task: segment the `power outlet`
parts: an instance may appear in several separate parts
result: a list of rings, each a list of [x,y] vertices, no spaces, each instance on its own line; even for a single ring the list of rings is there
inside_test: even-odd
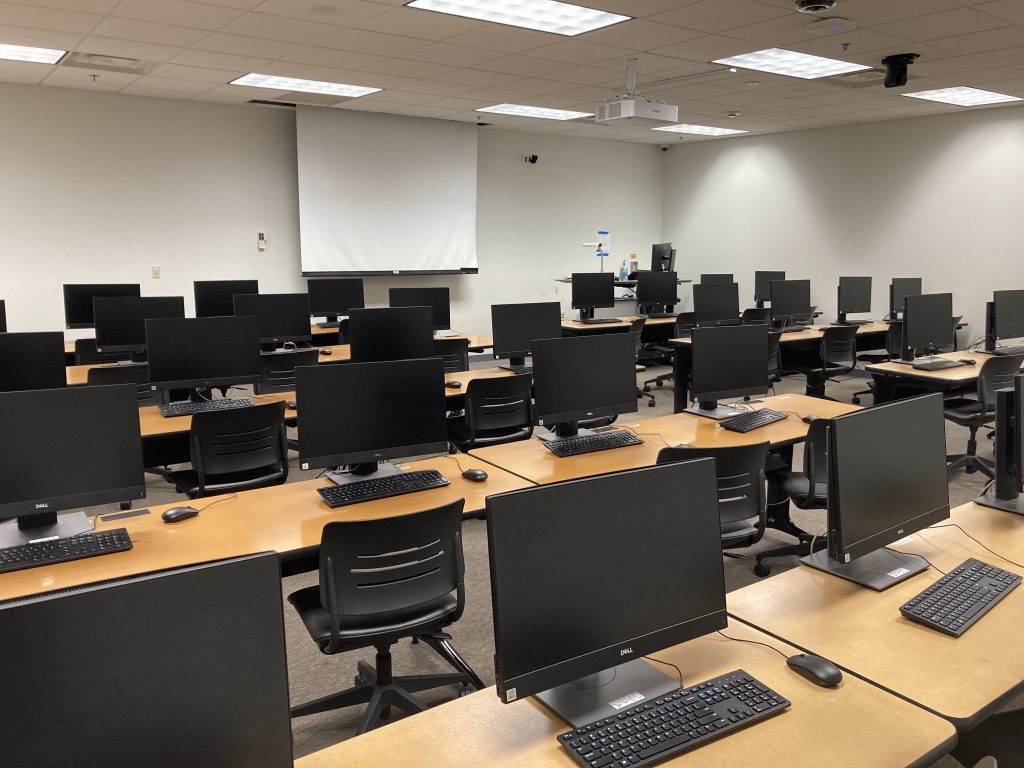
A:
[[[161,268],[158,266],[152,266],[151,269],[151,277],[154,279],[159,279],[161,276]]]
[[[264,231],[257,231],[257,247],[260,252],[266,251],[267,247],[267,243],[266,234]]]

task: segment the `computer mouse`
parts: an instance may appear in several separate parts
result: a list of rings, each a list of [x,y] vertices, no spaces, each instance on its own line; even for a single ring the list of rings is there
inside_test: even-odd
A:
[[[189,519],[198,515],[200,510],[190,506],[180,506],[165,510],[162,514],[163,521],[167,523],[177,523]]]
[[[967,358],[962,358],[958,361],[966,365],[973,366],[977,364],[977,362],[975,359]]]
[[[842,671],[831,662],[818,656],[806,654],[799,654],[787,658],[787,665],[800,675],[813,683],[822,687],[836,687],[842,680]]]
[[[288,409],[295,410],[297,409],[297,401],[291,400],[293,401],[286,401],[286,406]]]
[[[489,475],[484,470],[475,468],[471,468],[462,472],[462,477],[472,482],[478,483],[486,481]]]
[[[820,417],[815,416],[811,415],[808,415],[801,418],[804,423],[810,424],[819,419]]]
[[[328,356],[333,354],[333,351],[329,348],[320,348],[319,354],[323,355],[327,355]]]
[[[461,382],[457,381],[447,381],[444,385],[448,388],[457,389],[462,387]]]

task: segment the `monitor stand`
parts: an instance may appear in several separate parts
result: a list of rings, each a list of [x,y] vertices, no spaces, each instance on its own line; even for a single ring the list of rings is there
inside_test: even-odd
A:
[[[916,555],[903,553],[883,547],[845,564],[829,558],[828,549],[822,549],[800,559],[801,563],[816,569],[878,591],[882,591],[928,569],[929,565],[925,559]]]
[[[67,514],[45,513],[38,515],[30,515],[0,523],[0,548],[23,545],[42,540],[69,538],[94,531],[94,522],[83,512],[73,512]]]
[[[570,422],[561,422],[553,425],[550,432],[546,434],[537,434],[538,438],[546,442],[555,443],[567,438],[596,436],[597,433],[588,429],[581,429],[576,421]]]
[[[534,696],[575,728],[602,719],[606,719],[645,700],[653,700],[679,690],[679,681],[657,669],[642,659],[635,659],[620,665],[540,693]]]
[[[700,401],[698,406],[691,406],[685,409],[684,412],[693,414],[713,419],[719,421],[738,416],[747,411],[726,406],[720,406],[717,401]]]
[[[353,465],[350,471],[343,473],[335,471],[326,473],[326,477],[336,485],[343,485],[356,483],[367,480],[402,474],[405,472],[390,462],[367,462]]]
[[[527,367],[526,357],[518,357],[514,356],[509,358],[508,364],[497,366],[500,368],[508,370],[514,370],[515,367]]]
[[[839,312],[838,317],[834,324],[839,325],[862,325],[871,322],[870,320],[848,320],[846,312]]]

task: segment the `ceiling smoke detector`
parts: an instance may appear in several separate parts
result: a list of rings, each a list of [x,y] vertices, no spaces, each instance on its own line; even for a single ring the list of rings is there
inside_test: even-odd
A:
[[[837,5],[837,0],[794,0],[794,6],[799,12],[813,14],[826,12],[831,10]]]

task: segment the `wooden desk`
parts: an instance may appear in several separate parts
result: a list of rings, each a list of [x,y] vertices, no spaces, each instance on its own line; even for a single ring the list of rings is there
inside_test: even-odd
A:
[[[768,648],[711,634],[651,655],[679,666],[687,685],[741,668],[792,701],[792,706],[783,713],[663,763],[681,767],[731,766],[757,768],[768,763],[792,768],[847,768],[851,766],[927,766],[954,747],[956,734],[950,724],[850,675],[834,690],[813,685],[789,670],[782,657]],[[569,726],[533,698],[507,705],[501,703],[492,687],[332,746],[296,761],[295,768],[410,768],[422,766],[445,766],[449,768],[571,768],[576,764],[555,740]],[[788,656],[797,650],[733,621],[726,635],[768,643]]]
[[[876,391],[875,402],[880,403],[923,392],[940,392],[972,387],[976,383],[981,366],[993,356],[985,352],[968,351],[956,351],[937,355],[937,357],[954,360],[972,359],[977,361],[975,366],[968,365],[937,371],[924,371],[915,369],[910,365],[891,362],[869,365],[864,369],[872,374]]]
[[[1024,621],[1024,589],[1015,589],[960,638],[954,639],[903,618],[898,607],[941,577],[933,568],[880,593],[805,566],[800,567],[729,594],[728,601],[730,614],[771,634],[828,659],[859,676],[947,718],[961,730],[969,730],[1024,686],[1024,645],[1016,641]],[[1008,513],[968,504],[953,510],[952,520],[993,550],[1021,562],[1024,557],[1024,519]],[[946,572],[971,556],[1017,573],[1022,570],[987,552],[954,527],[929,529],[913,535],[911,542],[893,548],[921,555]]]
[[[563,335],[577,335],[615,331],[620,332],[627,330],[637,316],[623,316],[614,323],[588,324],[573,320],[563,320],[561,324]],[[657,326],[674,326],[676,317],[666,317],[664,318],[646,318],[645,328]]]
[[[475,351],[480,351],[493,346],[493,339],[489,337],[478,334],[457,332],[456,336],[438,338],[465,338],[469,339],[469,349]],[[314,337],[318,336],[333,335],[337,336],[339,333],[339,328],[321,328],[315,324],[311,324],[311,333]]]
[[[151,514],[103,523],[97,518],[97,530],[127,527],[135,547],[129,551],[20,571],[0,575],[0,600],[103,580],[263,551],[294,553],[319,547],[323,525],[333,521],[378,519],[430,508],[461,498],[466,500],[465,513],[477,513],[483,509],[487,495],[528,487],[529,483],[473,458],[460,454],[457,459],[444,456],[400,465],[413,470],[434,468],[451,481],[451,486],[333,509],[327,506],[314,489],[330,485],[326,478],[304,481],[239,493],[233,500],[227,495],[188,501],[201,511],[197,517],[177,524],[164,524],[159,514],[180,502],[150,508]],[[484,468],[489,477],[484,483],[474,483],[461,478],[462,469]],[[228,500],[212,506],[219,498]]]

